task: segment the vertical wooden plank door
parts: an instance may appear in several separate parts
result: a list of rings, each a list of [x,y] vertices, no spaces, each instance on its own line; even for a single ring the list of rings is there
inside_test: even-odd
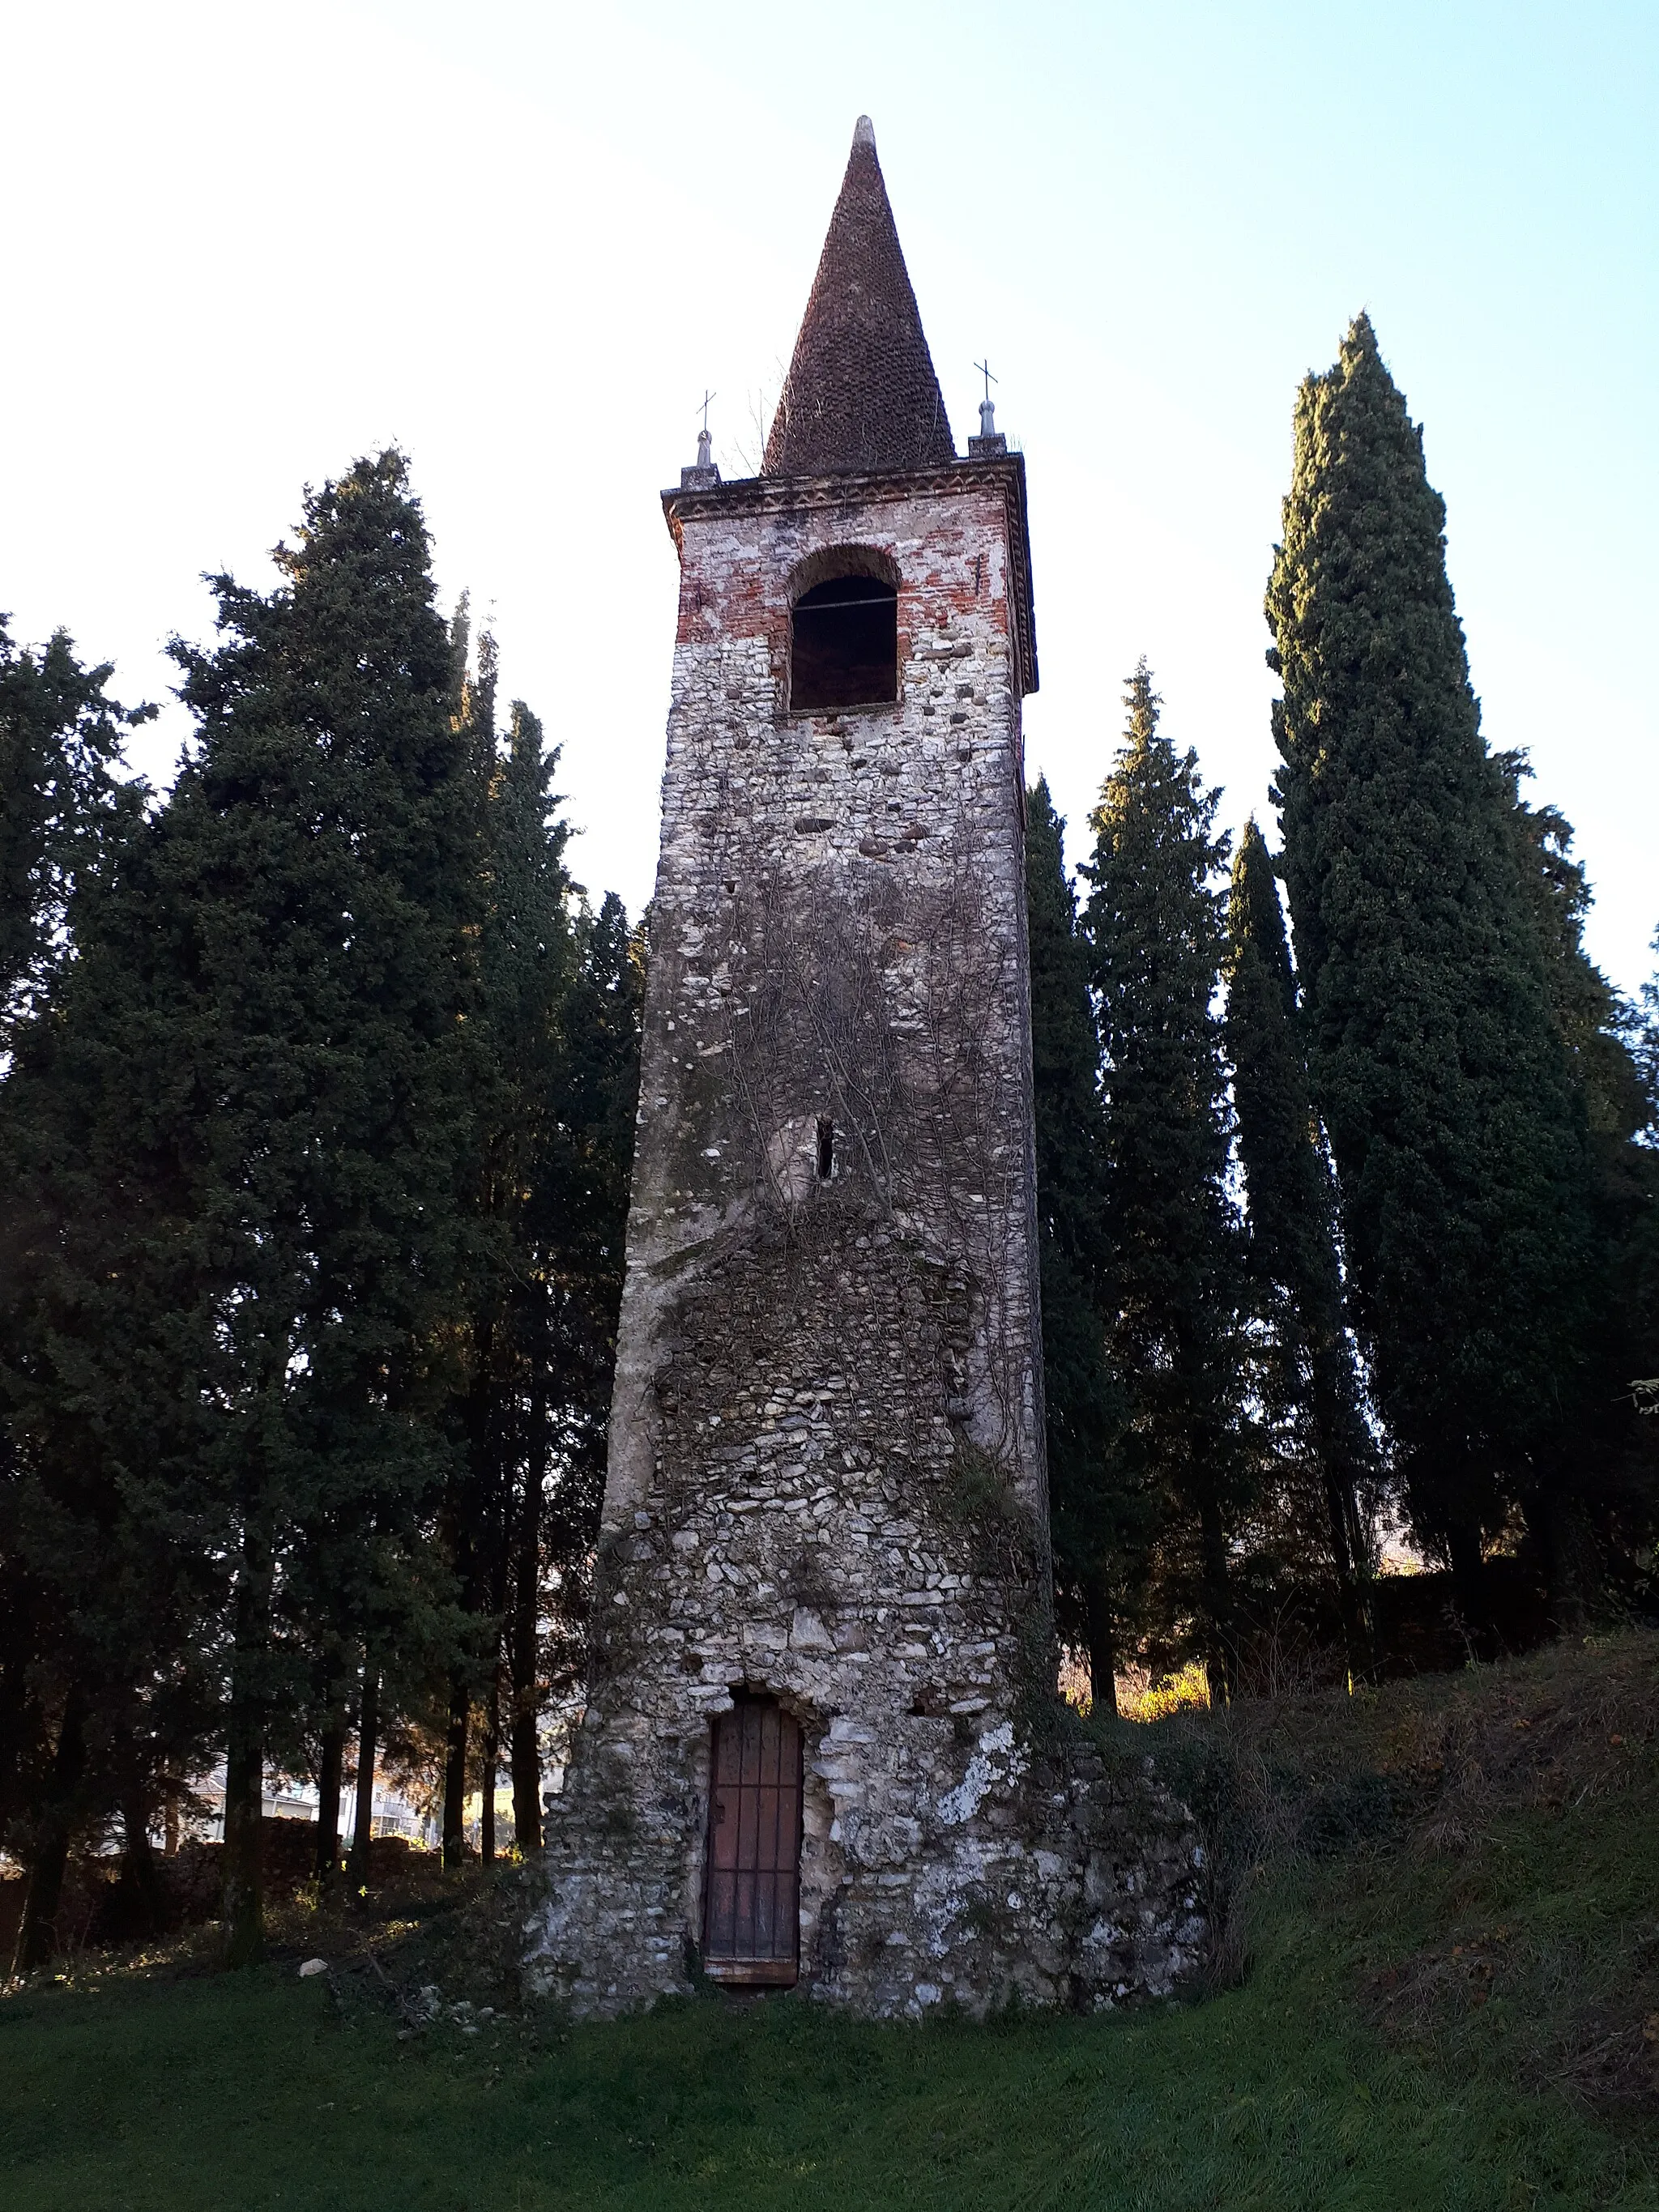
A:
[[[713,1978],[750,1984],[790,1985],[798,1979],[803,1737],[799,1723],[769,1699],[744,1698],[714,1718],[703,1959],[705,1970]]]

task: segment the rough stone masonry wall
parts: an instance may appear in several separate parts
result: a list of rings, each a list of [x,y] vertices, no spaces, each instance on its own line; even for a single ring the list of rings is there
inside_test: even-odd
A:
[[[1199,1942],[1192,1838],[1180,1810],[1141,1775],[1111,1781],[1085,1759],[1033,1758],[1024,1717],[1052,1685],[1030,1127],[1018,649],[1011,610],[1009,464],[866,485],[735,487],[678,502],[683,570],[633,1202],[586,1713],[546,1850],[547,1901],[532,1924],[532,1983],[588,2012],[610,2013],[688,1986],[699,1936],[711,1721],[741,1687],[773,1694],[804,1723],[802,1979],[817,1996],[874,2014],[916,2014],[941,2001],[1098,2003],[1169,1987]],[[790,588],[834,569],[847,546],[900,585],[900,700],[892,707],[796,718],[787,708]],[[833,1122],[833,1175],[818,1177],[819,1121]]]

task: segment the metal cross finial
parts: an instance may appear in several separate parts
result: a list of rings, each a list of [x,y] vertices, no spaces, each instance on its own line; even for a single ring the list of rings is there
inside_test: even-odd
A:
[[[990,397],[989,386],[994,382],[1000,380],[994,377],[988,368],[988,356],[987,361],[975,363],[975,368],[985,378],[986,388],[985,396],[988,402]]]
[[[702,428],[705,435],[708,432],[708,410],[714,398],[717,396],[706,389],[703,401],[700,404],[700,410],[702,418]]]

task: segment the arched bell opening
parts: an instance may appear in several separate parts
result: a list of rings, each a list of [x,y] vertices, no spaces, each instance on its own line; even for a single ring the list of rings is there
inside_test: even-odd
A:
[[[791,611],[790,704],[794,712],[830,712],[896,702],[897,696],[897,591],[886,577],[844,571],[812,585],[794,599]]]

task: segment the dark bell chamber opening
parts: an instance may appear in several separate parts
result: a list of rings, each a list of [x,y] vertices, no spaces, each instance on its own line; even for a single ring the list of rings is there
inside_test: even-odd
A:
[[[823,711],[893,702],[896,696],[896,592],[889,585],[862,574],[832,579],[804,593],[792,610],[791,706],[794,711]]]

